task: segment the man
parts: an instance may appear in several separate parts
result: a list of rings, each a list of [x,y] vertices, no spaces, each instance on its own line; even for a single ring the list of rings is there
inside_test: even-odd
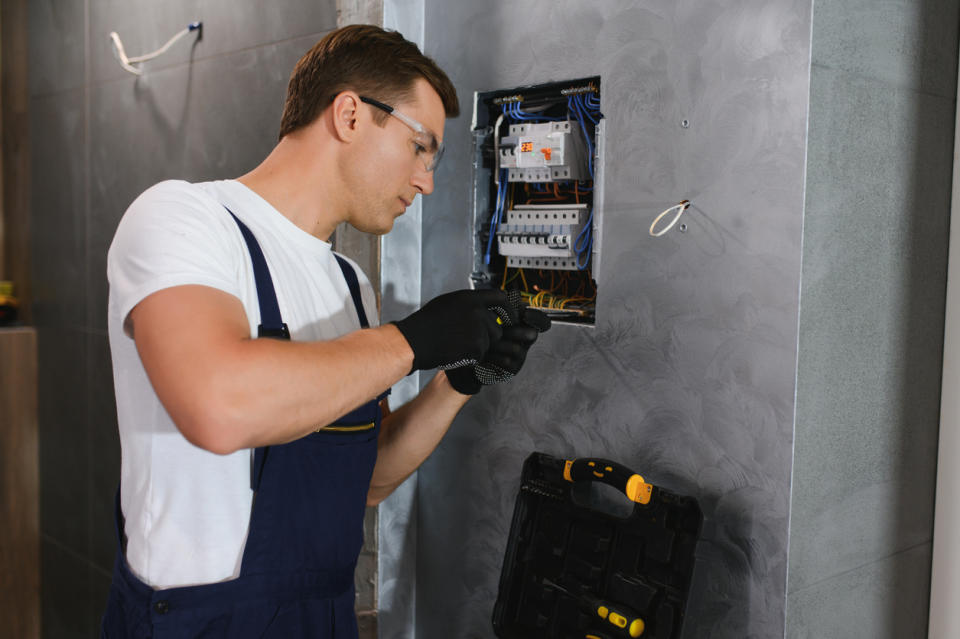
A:
[[[291,76],[278,145],[260,165],[240,179],[206,183],[164,182],[146,191],[129,208],[119,226],[108,257],[110,292],[109,324],[123,460],[117,518],[120,544],[103,630],[105,637],[357,637],[352,576],[362,540],[363,505],[379,503],[412,473],[433,450],[466,400],[486,383],[517,372],[538,332],[550,326],[542,313],[516,307],[502,291],[460,291],[439,296],[405,319],[374,328],[375,300],[370,284],[353,263],[333,253],[327,240],[341,221],[367,232],[385,234],[418,194],[433,192],[433,170],[441,155],[444,120],[459,114],[456,93],[446,74],[399,35],[370,26],[352,26],[330,33],[300,60]],[[443,367],[414,401],[383,417],[379,400],[408,372]]]

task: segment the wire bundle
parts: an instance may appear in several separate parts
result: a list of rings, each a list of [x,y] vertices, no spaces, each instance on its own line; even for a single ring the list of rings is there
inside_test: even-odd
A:
[[[517,268],[508,279],[509,267],[505,266],[501,288],[505,289],[506,286],[518,278],[522,284],[521,297],[525,303],[532,307],[549,313],[564,312],[575,313],[582,316],[591,314],[596,301],[596,289],[591,277],[580,279],[576,290],[571,293],[571,284],[577,284],[571,276],[572,271],[549,271],[550,285],[546,285],[546,277],[543,270],[537,270],[538,277],[544,282],[544,286],[529,285],[523,268]]]
[[[539,122],[544,121],[560,121],[564,119],[562,117],[548,116],[538,113],[523,111],[519,102],[507,102],[502,105],[503,113],[513,119],[519,121]]]
[[[568,97],[567,102],[568,111],[579,122],[588,150],[588,168],[591,184],[594,180],[593,151],[592,136],[586,125],[587,118],[595,126],[602,115],[599,110],[599,99],[591,92],[585,96],[581,94],[575,94]],[[593,231],[593,206],[591,205],[584,227],[578,235],[573,245],[577,256],[577,267],[582,271],[589,266],[592,255]]]
[[[486,250],[484,258],[485,264],[489,265],[491,260],[491,256],[494,239],[496,235],[496,231],[502,217],[505,205],[508,187],[508,183],[506,179],[507,169],[502,169],[500,179],[497,191],[497,199],[494,212],[491,218],[489,233]]]

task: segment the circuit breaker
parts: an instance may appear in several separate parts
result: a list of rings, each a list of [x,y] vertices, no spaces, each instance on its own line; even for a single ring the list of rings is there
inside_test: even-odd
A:
[[[598,284],[596,278],[600,254],[598,242],[602,212],[602,184],[604,117],[600,109],[600,77],[582,79],[479,93],[475,94],[473,132],[474,142],[474,268],[471,282],[478,288],[518,289],[526,303],[551,315],[555,320],[586,324],[594,324]]]
[[[526,182],[539,183],[563,180],[582,180],[586,178],[586,152],[580,132],[571,120],[556,122],[510,124],[508,136],[501,138],[499,145],[499,167],[507,169],[507,182]]]

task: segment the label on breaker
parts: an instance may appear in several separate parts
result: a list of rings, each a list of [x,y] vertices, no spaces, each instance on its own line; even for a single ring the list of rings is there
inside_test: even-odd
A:
[[[540,167],[564,165],[565,138],[561,135],[549,134],[539,139],[528,138],[520,138],[518,147],[519,151],[516,160],[516,167]]]

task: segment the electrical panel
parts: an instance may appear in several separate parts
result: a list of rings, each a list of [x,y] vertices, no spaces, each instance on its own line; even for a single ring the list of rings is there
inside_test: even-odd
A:
[[[590,325],[595,322],[599,252],[598,241],[602,209],[602,182],[604,117],[600,109],[600,77],[572,80],[475,94],[473,131],[474,149],[473,210],[474,216],[474,268],[471,279],[475,288],[518,289],[526,304],[544,311],[557,320]]]

